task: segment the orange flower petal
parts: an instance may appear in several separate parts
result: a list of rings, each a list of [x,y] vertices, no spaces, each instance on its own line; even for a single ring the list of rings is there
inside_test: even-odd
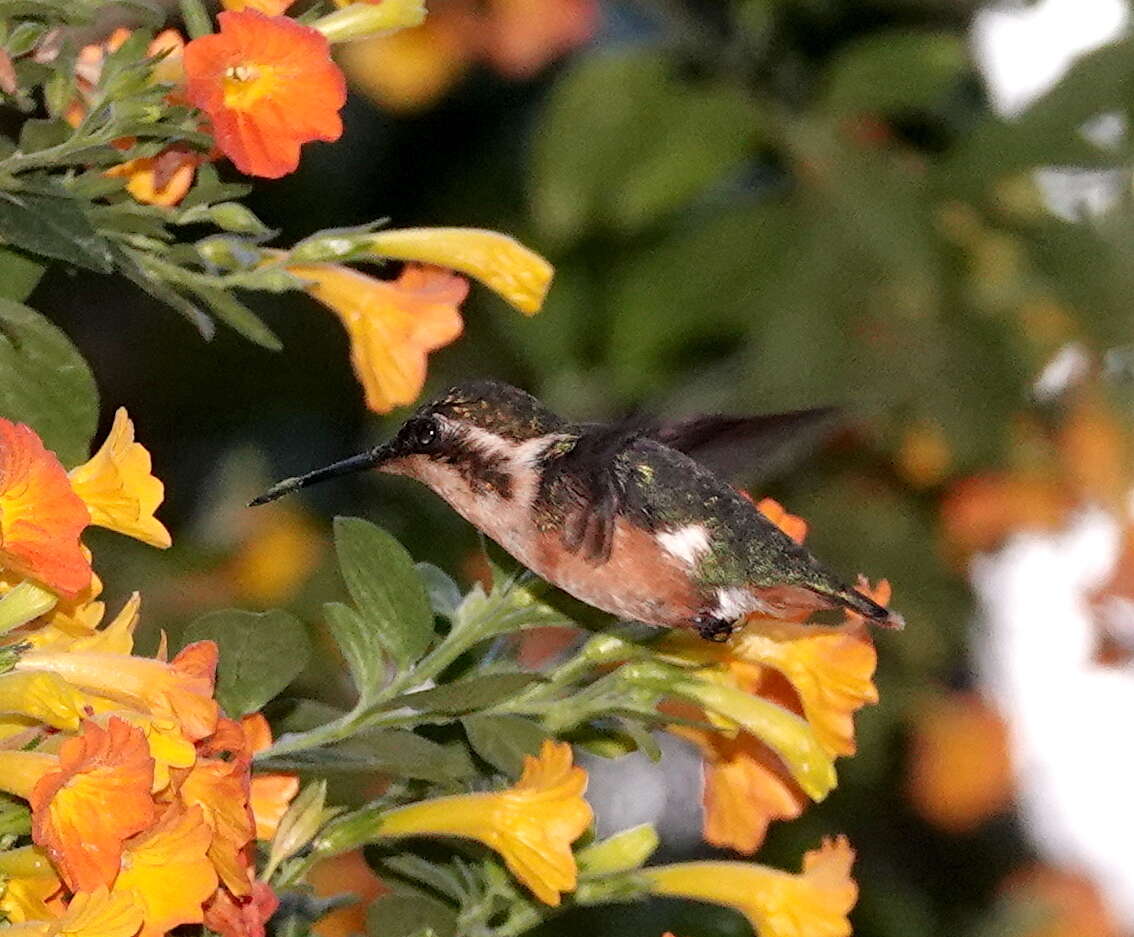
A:
[[[1015,788],[1006,729],[1000,716],[976,694],[958,692],[926,702],[917,713],[911,739],[907,788],[910,799],[918,813],[929,822],[950,833],[961,834],[973,831],[987,820],[1009,807]]]
[[[601,17],[597,0],[494,0],[488,7],[488,18],[483,34],[484,51],[487,58],[502,75],[517,79],[530,78],[564,53],[586,42],[598,28]]]
[[[154,765],[143,733],[120,719],[111,718],[104,729],[91,720],[84,722],[80,735],[65,742],[60,749],[58,769],[43,776],[28,797],[33,811],[33,840],[46,849],[65,882],[73,891],[88,891],[113,884],[118,871],[124,840],[152,824],[155,808],[150,794]]]
[[[788,513],[785,508],[772,498],[764,498],[756,504],[756,508],[769,520],[782,530],[789,537],[798,544],[802,544],[808,531],[808,525],[805,519]]]
[[[331,897],[345,892],[357,896],[356,902],[334,910],[320,918],[312,927],[312,932],[319,937],[350,937],[365,932],[367,907],[379,896],[389,891],[367,863],[361,850],[352,851],[321,860],[310,869],[307,878],[317,897]]]
[[[249,895],[247,863],[242,855],[244,848],[254,839],[255,827],[249,804],[250,767],[249,758],[245,755],[226,760],[199,758],[181,784],[178,795],[183,804],[200,807],[206,823],[213,833],[207,853],[224,885],[238,898]]]
[[[351,359],[356,375],[364,387],[368,407],[379,414],[416,400],[424,384],[428,353],[449,343],[460,335],[463,325],[458,306],[468,294],[468,282],[442,269],[408,264],[397,281],[383,281],[339,265],[290,266],[288,271],[309,282],[308,292],[338,315],[351,338]]]
[[[89,562],[82,552],[79,536],[91,520],[86,506],[72,490],[65,471],[54,454],[45,449],[38,435],[28,427],[0,418],[0,565],[24,577],[33,579],[66,596],[75,597],[90,584],[92,573]]]
[[[299,790],[300,782],[298,776],[289,774],[262,774],[252,777],[250,787],[250,804],[255,822],[255,835],[257,840],[267,841],[272,839],[284,814]]]
[[[202,923],[204,917],[202,905],[217,888],[217,876],[206,854],[212,837],[200,810],[194,807],[183,809],[176,807],[171,809],[150,829],[129,841],[122,856],[121,869],[114,887],[115,892],[135,894],[144,906],[144,925],[138,937],[159,937],[180,924]]]
[[[342,123],[338,113],[346,101],[345,79],[330,57],[329,41],[317,31],[283,16],[267,16],[253,9],[219,13],[220,32],[192,40],[184,50],[188,100],[209,115],[218,147],[244,173],[275,179],[295,170],[298,164],[301,144],[314,140],[334,141],[342,135]]]
[[[253,10],[269,16],[275,16],[282,15],[292,4],[295,0],[221,0],[221,5],[225,11],[236,11]]]
[[[126,189],[138,202],[167,207],[177,205],[185,196],[193,184],[197,166],[200,161],[199,155],[179,150],[168,150],[156,156],[134,159],[106,171],[107,177],[121,177],[127,179]]]
[[[206,904],[204,921],[209,930],[224,937],[265,937],[265,925],[279,905],[279,900],[271,886],[262,881],[256,880],[250,883],[249,899],[241,901],[234,899],[225,888],[219,889],[210,901]]]

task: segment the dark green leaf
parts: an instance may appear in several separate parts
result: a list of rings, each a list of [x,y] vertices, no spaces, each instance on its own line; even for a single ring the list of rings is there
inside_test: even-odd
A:
[[[472,775],[473,766],[463,746],[442,746],[405,729],[367,730],[341,743],[266,760],[263,765],[272,769],[305,772],[310,771],[317,774],[342,773],[384,774],[402,778],[420,779],[440,784],[449,784]]]
[[[202,640],[212,640],[218,643],[219,657],[216,698],[229,715],[236,718],[257,710],[283,690],[306,666],[310,653],[310,643],[304,625],[288,612],[276,610],[259,613],[240,610],[222,610],[201,615],[186,627],[182,639],[187,643]]]
[[[540,678],[538,674],[517,672],[491,674],[453,682],[430,689],[404,695],[395,699],[391,705],[404,705],[416,710],[455,714],[469,712],[490,706],[517,693]]]
[[[458,903],[466,893],[460,878],[448,864],[433,862],[412,853],[403,853],[379,859],[380,865],[379,871],[384,879],[394,876],[404,879],[413,879]]]
[[[55,197],[26,192],[0,192],[0,239],[35,254],[47,256],[102,273],[109,273],[113,268],[109,243],[94,230],[85,214],[75,201],[66,197]]]
[[[758,120],[750,99],[738,88],[723,84],[692,84],[678,80],[668,59],[652,51],[632,50],[581,57],[576,65],[554,88],[536,143],[532,185],[534,214],[544,233],[561,240],[574,238],[588,225],[634,232],[686,202],[726,172],[739,166],[753,147]]]
[[[449,906],[422,894],[392,893],[378,898],[371,906],[367,916],[367,934],[371,937],[420,937],[425,934],[431,934],[435,937],[455,937],[457,930],[457,917],[455,911]]]
[[[540,726],[527,718],[511,715],[472,715],[461,720],[471,745],[476,754],[505,774],[511,777],[520,777],[524,755],[537,755],[543,743],[549,736]]]
[[[365,701],[382,685],[385,674],[385,655],[383,646],[375,631],[368,626],[368,621],[351,608],[341,603],[326,603],[323,608],[326,622],[349,667],[352,678],[361,700]]]
[[[337,517],[334,523],[336,549],[342,574],[351,597],[375,638],[398,664],[404,667],[418,659],[428,647],[434,636],[433,616],[424,587],[414,568],[411,556],[392,536],[377,526],[359,518]]]
[[[145,292],[179,312],[191,323],[205,340],[211,340],[215,333],[215,323],[192,302],[163,280],[154,275],[142,262],[145,256],[143,252],[134,252],[114,247],[114,259],[120,273],[121,273]]]
[[[0,248],[0,297],[22,303],[31,293],[42,277],[45,267],[17,250],[9,248]]]
[[[29,424],[68,468],[83,462],[88,456],[98,417],[98,393],[93,377],[84,359],[65,334],[34,310],[6,299],[0,299],[0,416]]]

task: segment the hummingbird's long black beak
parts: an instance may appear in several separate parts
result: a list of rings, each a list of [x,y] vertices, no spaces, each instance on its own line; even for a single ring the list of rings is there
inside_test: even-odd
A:
[[[263,505],[305,487],[336,477],[377,467],[397,454],[394,443],[386,442],[368,451],[302,475],[285,479],[272,486],[268,491],[249,502],[249,507]]]

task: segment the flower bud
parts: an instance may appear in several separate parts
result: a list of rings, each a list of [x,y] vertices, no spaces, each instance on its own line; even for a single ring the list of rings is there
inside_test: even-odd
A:
[[[426,13],[423,0],[384,0],[380,3],[353,3],[315,21],[311,26],[319,31],[332,43],[384,36],[404,28],[417,26],[424,22]]]
[[[651,824],[643,824],[619,832],[600,842],[595,843],[577,852],[576,858],[580,873],[584,876],[599,875],[610,875],[630,871],[643,865],[658,847],[660,838]]]

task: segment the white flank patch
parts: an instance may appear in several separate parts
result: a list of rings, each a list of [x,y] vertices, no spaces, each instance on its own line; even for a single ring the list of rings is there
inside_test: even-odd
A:
[[[705,525],[691,524],[674,530],[657,534],[657,541],[666,552],[692,566],[709,548],[709,536]]]
[[[717,598],[718,606],[717,617],[730,621],[735,620],[759,608],[761,604],[755,600],[750,591],[744,588],[731,587],[717,589]]]

